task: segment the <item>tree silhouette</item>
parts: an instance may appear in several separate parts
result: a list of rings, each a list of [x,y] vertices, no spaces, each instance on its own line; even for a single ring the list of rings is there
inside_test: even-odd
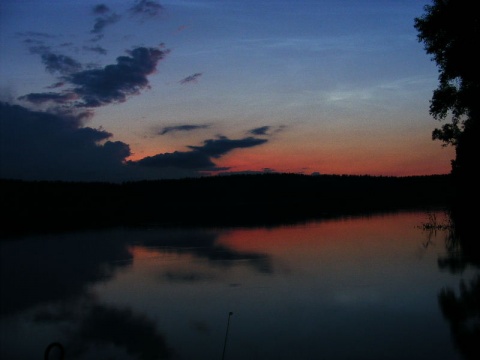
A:
[[[432,139],[444,141],[443,146],[455,146],[456,156],[452,163],[452,174],[457,186],[472,185],[467,192],[474,190],[472,179],[478,178],[475,169],[480,152],[478,142],[479,138],[480,94],[480,68],[477,53],[480,42],[480,19],[476,1],[468,0],[433,0],[431,5],[425,5],[423,15],[414,19],[414,26],[418,33],[418,41],[423,43],[426,51],[437,64],[439,72],[439,87],[434,91],[430,104],[430,113],[436,120],[443,121],[450,115],[452,121],[433,131]]]

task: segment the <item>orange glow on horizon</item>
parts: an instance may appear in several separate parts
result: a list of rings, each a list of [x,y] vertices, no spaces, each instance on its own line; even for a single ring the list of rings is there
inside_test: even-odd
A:
[[[428,133],[418,133],[414,136],[401,136],[384,133],[378,129],[377,134],[359,135],[352,131],[348,134],[332,133],[330,137],[321,136],[317,134],[301,132],[294,132],[284,139],[276,138],[263,145],[251,148],[235,149],[218,158],[211,159],[219,168],[229,168],[228,172],[246,172],[251,171],[262,172],[266,169],[274,172],[311,174],[317,172],[321,174],[338,174],[384,176],[404,176],[446,174],[451,172],[451,161],[455,156],[454,147],[442,147],[439,141],[424,141]],[[187,152],[192,150],[185,147],[178,149],[172,144],[159,149],[157,144],[147,142],[134,151],[128,160],[137,161],[146,157],[164,153],[172,153],[176,151]],[[215,175],[214,171],[206,174]]]

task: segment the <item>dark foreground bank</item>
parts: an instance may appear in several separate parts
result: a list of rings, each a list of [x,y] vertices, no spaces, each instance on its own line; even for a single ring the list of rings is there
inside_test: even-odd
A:
[[[11,180],[0,180],[0,195],[3,216],[1,236],[11,236],[28,232],[59,231],[84,228],[95,228],[109,226],[166,225],[195,226],[248,225],[265,225],[279,223],[290,223],[316,218],[382,211],[393,211],[407,209],[446,207],[450,198],[450,175],[442,175],[402,177],[390,177],[331,175],[312,176],[293,174],[263,174],[259,175],[237,175],[171,180],[131,182],[119,184],[105,183],[35,182]]]

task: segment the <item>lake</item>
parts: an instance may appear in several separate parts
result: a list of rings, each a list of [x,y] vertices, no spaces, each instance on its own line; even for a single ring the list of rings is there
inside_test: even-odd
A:
[[[22,359],[43,359],[45,349],[51,342],[59,342],[64,347],[66,360],[81,359],[206,359],[210,360],[299,359],[425,359],[448,360],[463,359],[451,327],[440,306],[440,295],[446,288],[458,293],[461,280],[471,282],[479,270],[467,266],[456,271],[441,265],[449,255],[446,245],[447,230],[428,231],[420,227],[434,215],[439,222],[446,221],[444,212],[407,211],[403,212],[312,221],[293,225],[265,227],[193,228],[119,228],[7,239],[0,242],[1,270],[1,358],[7,360]]]

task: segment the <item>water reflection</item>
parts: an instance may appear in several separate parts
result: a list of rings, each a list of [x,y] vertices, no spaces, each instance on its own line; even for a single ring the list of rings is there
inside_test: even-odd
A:
[[[132,257],[126,246],[126,242],[116,237],[100,233],[87,233],[64,236],[44,236],[12,241],[5,241],[1,243],[0,261],[1,291],[0,303],[2,316],[7,314],[14,313],[53,301],[62,301],[78,297],[84,293],[88,285],[103,281],[108,281],[116,271],[131,264]]]
[[[463,274],[467,268],[472,268],[476,270],[476,275],[469,280],[461,279],[458,288],[444,287],[440,292],[438,296],[439,303],[442,313],[449,323],[454,344],[466,360],[480,359],[480,349],[478,345],[480,340],[480,271],[480,246],[476,234],[476,223],[470,211],[466,213],[458,208],[447,214],[448,225],[443,228],[445,235],[446,254],[438,259],[439,268],[457,274]]]
[[[464,356],[465,359],[470,359],[474,360],[480,357],[479,341],[480,339],[480,274],[468,283],[462,280],[459,287],[459,293],[458,297],[453,289],[445,288],[439,293],[439,301],[442,312],[445,317],[449,322],[453,338],[456,346]]]
[[[438,258],[448,256],[439,236],[432,235],[426,248],[425,234],[416,227],[424,218],[423,211],[314,222],[302,225],[265,228],[193,229],[117,229],[64,235],[31,237],[1,242],[1,338],[0,357],[7,359],[41,359],[46,346],[55,340],[65,345],[66,359],[222,359],[226,319],[231,310],[235,313],[230,322],[228,345],[225,359],[428,359],[462,359],[450,338],[450,327],[436,301],[439,289],[455,288],[460,280],[471,278],[473,273],[467,267],[460,273],[441,270],[437,264]],[[460,308],[465,290],[459,298],[449,293],[446,309]]]

